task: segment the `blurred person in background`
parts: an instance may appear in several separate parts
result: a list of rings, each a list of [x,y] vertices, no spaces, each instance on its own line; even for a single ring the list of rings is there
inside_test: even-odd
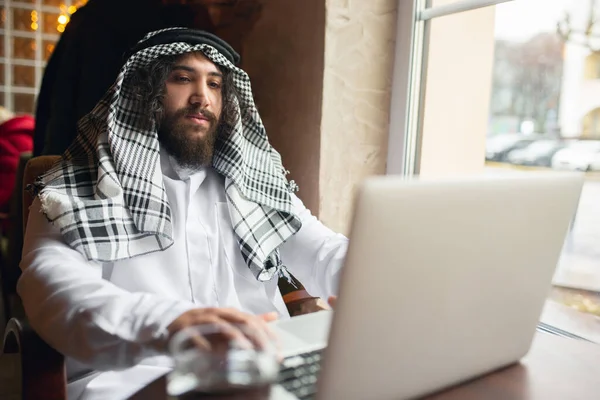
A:
[[[14,189],[17,170],[20,158],[22,153],[31,152],[33,147],[33,135],[35,123],[34,118],[30,115],[15,115],[7,109],[0,107],[0,204],[0,213],[8,213],[10,200]],[[7,221],[3,220],[2,232],[9,228],[5,225]]]

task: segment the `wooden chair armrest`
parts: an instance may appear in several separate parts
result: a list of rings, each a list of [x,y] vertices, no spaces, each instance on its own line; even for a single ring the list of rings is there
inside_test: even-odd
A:
[[[11,318],[6,326],[3,343],[3,354],[20,353],[21,378],[21,391],[23,400],[43,399],[54,400],[66,400],[66,373],[63,355],[58,352],[43,341],[31,327],[25,319],[19,318]]]

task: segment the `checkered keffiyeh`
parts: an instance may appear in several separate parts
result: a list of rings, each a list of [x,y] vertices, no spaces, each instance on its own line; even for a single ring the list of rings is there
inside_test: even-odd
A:
[[[163,184],[156,127],[144,128],[142,106],[127,83],[132,71],[145,67],[158,57],[200,51],[215,63],[231,71],[234,83],[239,93],[239,103],[250,114],[237,123],[228,139],[221,141],[216,149],[212,166],[225,177],[225,189],[232,223],[244,260],[258,280],[267,280],[275,276],[281,264],[278,247],[298,231],[301,225],[299,218],[293,214],[290,192],[294,184],[286,179],[280,156],[271,146],[253,100],[249,77],[214,48],[206,44],[189,44],[182,41],[145,48],[130,57],[121,70],[115,83],[92,111],[79,122],[77,138],[54,167],[35,182],[34,189],[38,192],[45,215],[60,230],[65,241],[89,260],[112,262],[166,249],[173,244],[171,211]],[[161,31],[147,34],[143,41]]]

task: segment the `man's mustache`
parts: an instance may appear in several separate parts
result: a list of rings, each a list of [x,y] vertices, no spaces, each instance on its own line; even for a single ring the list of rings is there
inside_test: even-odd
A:
[[[198,114],[202,115],[202,116],[208,120],[213,124],[217,121],[216,115],[210,111],[206,109],[195,107],[185,107],[187,108],[183,109],[178,112],[179,116],[184,116]]]

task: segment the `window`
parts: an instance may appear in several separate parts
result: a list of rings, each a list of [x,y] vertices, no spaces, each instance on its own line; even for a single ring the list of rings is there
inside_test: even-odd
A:
[[[600,108],[596,108],[585,115],[582,120],[582,136],[586,138],[593,139],[600,139]]]
[[[600,316],[600,177],[600,0],[515,0],[511,1],[493,0],[417,0],[400,2],[392,103],[388,157],[388,174],[440,176],[500,170],[521,171],[541,171],[551,169],[586,171],[586,180],[576,217],[566,240],[553,282],[550,300],[580,311],[583,318]]]
[[[591,80],[600,79],[600,53],[593,52],[587,56],[585,60],[585,78]]]
[[[600,72],[600,48],[596,42],[599,33],[597,1],[552,1],[529,0],[506,3],[496,6],[495,47],[502,45],[517,46],[521,53],[519,58],[537,79],[529,79],[530,86],[519,86],[518,93],[525,101],[501,113],[493,112],[507,109],[499,107],[490,114],[490,121],[500,116],[512,118],[516,123],[512,132],[526,136],[528,131],[539,134],[539,139],[555,144],[545,151],[536,151],[531,145],[522,152],[507,152],[499,168],[510,166],[525,170],[534,167],[587,171],[585,184],[575,222],[567,239],[554,281],[553,299],[590,314],[600,315],[600,269],[596,267],[600,261],[600,226],[597,215],[600,211],[600,186],[596,169],[600,170],[600,142],[594,139],[600,139]],[[510,58],[497,53],[494,65],[494,71],[501,69]],[[528,21],[526,28],[518,29],[514,22],[515,15],[521,15]],[[488,142],[508,131],[489,131]],[[511,82],[498,82],[499,90],[505,89]],[[492,97],[492,110],[499,100]],[[519,82],[512,80],[513,87]]]
[[[34,113],[37,91],[41,83],[44,68],[60,35],[69,21],[70,16],[82,5],[87,1],[65,0],[5,0],[0,10],[0,104],[10,110],[19,113]]]

